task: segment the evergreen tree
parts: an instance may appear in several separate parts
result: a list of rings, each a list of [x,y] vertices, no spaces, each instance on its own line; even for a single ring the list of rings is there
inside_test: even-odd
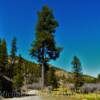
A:
[[[17,52],[16,43],[16,38],[15,37],[12,39],[11,48],[10,60],[10,64],[8,70],[8,75],[10,78],[14,78],[13,77],[16,71],[15,68],[16,64],[15,66],[16,53]]]
[[[15,71],[14,69],[15,65],[16,49],[16,38],[13,38],[12,42],[11,55],[9,58],[10,62],[8,63],[5,71],[5,75],[10,79],[13,79]],[[4,88],[5,87],[7,92],[11,93],[13,90],[13,83],[9,81],[5,80],[6,84],[4,84]],[[6,85],[7,84],[9,85]]]
[[[57,47],[55,41],[54,36],[55,30],[58,26],[58,22],[55,19],[53,15],[53,14],[52,10],[47,7],[48,6],[43,6],[42,10],[39,12],[38,13],[38,22],[36,28],[36,40],[33,42],[32,47],[30,51],[30,55],[35,58],[36,58],[38,62],[42,65],[42,89],[44,86],[44,68],[45,68],[44,64],[51,60],[52,58],[52,60],[56,60],[57,57],[58,59],[61,49]]]
[[[1,64],[2,65],[1,61],[2,55],[2,50],[1,46],[2,48],[1,42],[1,38],[0,41],[0,74],[1,74],[2,68]],[[1,76],[0,77],[0,92],[2,88],[2,83]]]
[[[14,37],[12,41],[12,45],[11,52],[11,63],[14,64],[15,63],[15,59],[17,50],[16,45],[16,38]]]
[[[82,71],[81,63],[79,59],[79,57],[78,59],[75,55],[72,62],[73,68],[74,79],[75,85],[75,90],[78,91],[79,89],[83,84]]]
[[[50,68],[48,72],[47,70],[47,76],[46,74],[47,78],[46,81],[47,85],[54,87],[52,88],[57,88],[58,87],[58,83],[57,76],[55,74],[55,70],[52,68]]]
[[[5,78],[4,77],[6,74],[7,67],[8,63],[8,59],[7,48],[6,41],[4,38],[1,43],[1,53],[2,53],[0,58],[1,60],[1,74],[0,72],[1,76],[1,92],[5,92],[3,91],[7,92],[11,92],[10,86],[10,82]]]
[[[13,76],[14,85],[13,83],[14,88],[17,92],[21,92],[21,88],[23,84],[24,79],[23,76],[22,68],[23,66],[23,60],[21,55],[19,55],[18,62],[18,63],[15,67],[16,72],[15,73],[14,78]]]
[[[4,38],[1,43],[1,61],[2,71],[4,72],[6,68],[6,66],[8,62],[8,56],[7,51],[6,40]]]
[[[100,82],[100,74],[98,74],[97,78],[97,82]]]
[[[1,67],[2,63],[2,59],[1,61],[2,57],[2,49],[1,38],[0,40],[0,72],[1,74],[1,70],[2,66]]]
[[[36,28],[36,40],[33,42],[31,51],[30,52],[30,53],[32,56],[37,58],[38,62],[42,63],[45,62],[49,61],[50,59],[54,59],[54,60],[59,56],[60,48],[56,47],[56,46],[54,38],[54,33],[57,26],[58,28],[58,24],[54,17],[52,13],[52,10],[50,9],[46,6],[43,7],[41,12],[38,12],[38,22]]]

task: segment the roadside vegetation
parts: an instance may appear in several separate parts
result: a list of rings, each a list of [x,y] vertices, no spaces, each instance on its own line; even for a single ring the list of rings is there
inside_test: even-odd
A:
[[[73,96],[45,96],[41,98],[44,100],[100,100],[100,95],[94,94],[77,94]]]

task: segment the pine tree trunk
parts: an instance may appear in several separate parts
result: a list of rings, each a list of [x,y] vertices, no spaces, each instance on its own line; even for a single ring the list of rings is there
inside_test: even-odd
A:
[[[42,90],[44,87],[44,64],[42,64],[42,68],[41,77],[41,84],[42,88],[41,86]]]

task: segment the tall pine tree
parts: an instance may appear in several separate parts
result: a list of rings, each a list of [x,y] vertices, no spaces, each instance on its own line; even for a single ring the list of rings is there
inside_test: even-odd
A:
[[[11,47],[12,45],[11,52],[11,63],[14,64],[15,63],[15,59],[17,50],[16,45],[16,38],[14,37],[12,41]]]
[[[1,42],[1,38],[0,41],[0,92],[2,88],[2,82],[1,77],[2,65],[1,61],[3,60],[1,60],[2,56],[2,50],[1,46],[2,48]]]
[[[58,80],[56,75],[55,74],[55,70],[52,68],[50,68],[46,75],[47,76],[47,80],[46,81],[48,85],[48,86],[52,86],[53,88],[57,88],[58,86]]]
[[[8,62],[8,56],[7,49],[6,40],[4,38],[1,43],[1,53],[2,53],[1,57],[1,61],[2,71],[4,72],[6,68],[6,66]]]
[[[6,75],[6,71],[8,63],[8,58],[7,49],[6,40],[4,38],[1,43],[1,92],[5,92],[4,91],[6,92],[10,92],[9,82],[10,83],[4,76]]]
[[[15,62],[17,49],[16,46],[16,39],[15,36],[12,40],[11,47],[11,53],[10,57],[11,59],[11,63],[9,69],[9,77],[12,78],[13,78],[13,77],[15,73]]]
[[[1,58],[2,60],[2,47],[1,40],[0,38],[0,71],[1,73],[2,65],[1,67],[2,63],[1,62],[2,62]]]
[[[18,60],[17,67],[16,65],[15,72],[16,70],[14,77],[13,78],[14,84],[13,85],[14,89],[18,92],[21,92],[21,88],[23,84],[24,79],[23,74],[22,68],[23,66],[23,59],[21,55],[19,55]]]
[[[38,20],[36,28],[36,38],[32,45],[32,47],[30,51],[30,55],[35,58],[36,58],[39,63],[41,64],[42,68],[42,89],[44,86],[44,72],[45,68],[44,70],[45,66],[44,65],[49,61],[52,59],[52,60],[56,60],[59,56],[61,50],[60,48],[56,46],[55,40],[54,38],[55,34],[54,34],[57,27],[58,27],[58,23],[55,19],[52,11],[49,7],[48,9],[48,6],[43,6],[42,10],[39,12],[38,13]]]
[[[83,84],[82,71],[81,63],[78,57],[74,56],[73,59],[72,63],[73,67],[73,73],[74,77],[75,87],[76,93],[79,89]]]

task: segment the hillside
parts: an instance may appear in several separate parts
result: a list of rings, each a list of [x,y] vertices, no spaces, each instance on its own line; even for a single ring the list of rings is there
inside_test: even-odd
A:
[[[54,67],[52,68],[56,69],[56,75],[61,78],[64,77],[65,78],[67,82],[72,83],[74,82],[73,77],[73,73],[72,72],[68,72],[64,70],[59,68]],[[96,78],[92,76],[83,74],[83,76],[84,82],[89,83],[95,83],[96,82]]]
[[[59,79],[60,80],[63,78],[66,82],[71,83],[73,83],[74,82],[73,77],[73,73],[72,72],[68,72],[63,69],[62,70],[60,66],[60,68],[50,65],[47,66],[55,70],[55,74]],[[23,58],[21,59],[23,59],[23,63],[24,63],[26,67],[25,68],[29,70],[27,71],[30,73],[29,71],[31,71],[31,73],[33,73],[34,76],[39,77],[41,75],[40,71],[41,69],[39,65],[34,62],[29,61]],[[84,82],[88,83],[92,83],[96,82],[96,78],[92,76],[88,75],[84,75],[83,73],[83,76]],[[18,62],[19,58],[17,55],[16,60],[16,64]],[[10,64],[10,56],[8,60],[9,62]],[[35,80],[36,82],[36,79]]]

